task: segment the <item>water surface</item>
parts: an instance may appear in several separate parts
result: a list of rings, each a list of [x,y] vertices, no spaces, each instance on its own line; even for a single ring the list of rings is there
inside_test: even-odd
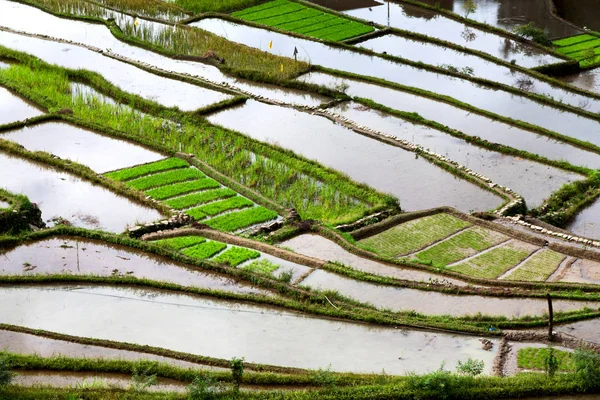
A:
[[[596,239],[600,239],[600,198],[597,198],[592,204],[580,211],[572,222],[567,225],[566,229],[574,233],[574,234]]]
[[[8,90],[5,88],[0,86],[0,125],[12,123],[41,115],[42,111],[18,97],[14,95]]]

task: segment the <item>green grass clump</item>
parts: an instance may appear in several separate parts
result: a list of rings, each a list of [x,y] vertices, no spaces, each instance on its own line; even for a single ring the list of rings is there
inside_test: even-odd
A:
[[[206,242],[205,238],[198,236],[186,236],[182,237],[178,237],[166,239],[158,240],[152,243],[157,244],[171,248],[175,250],[179,250]]]
[[[286,0],[276,0],[235,12],[232,15],[245,20],[284,30],[302,34],[319,39],[339,41],[362,35],[374,31],[373,27],[297,3]]]
[[[447,265],[477,253],[502,242],[508,239],[508,237],[499,233],[476,226],[462,232],[457,235],[415,255],[419,261],[426,264],[430,263],[435,266],[443,267]]]
[[[517,265],[534,251],[523,247],[525,246],[517,244],[517,242],[508,242],[507,244],[489,251],[474,258],[454,266],[450,267],[453,271],[465,274],[466,275],[479,278],[492,279],[496,278]]]
[[[268,275],[279,268],[279,266],[273,263],[266,259],[262,259],[251,263],[248,265],[243,267],[243,269],[251,272],[263,274]]]
[[[165,201],[165,204],[174,209],[180,210],[215,200],[236,196],[236,192],[228,188],[221,188],[219,189],[209,190],[198,193],[194,193],[173,199]]]
[[[427,246],[429,244],[442,239],[462,229],[470,226],[472,224],[447,214],[442,213],[413,220],[394,227],[376,235],[358,241],[358,245],[363,248],[387,257],[395,257],[415,251]]]
[[[559,266],[561,262],[565,259],[564,255],[549,249],[542,249],[525,262],[521,267],[503,279],[515,281],[545,281]]]
[[[530,347],[519,349],[517,356],[517,360],[518,368],[533,370],[544,370],[544,362],[548,357],[550,350],[549,348],[537,348]],[[554,349],[553,353],[558,362],[558,371],[565,372],[571,372],[575,370],[571,355],[571,353]]]
[[[107,173],[105,174],[108,178],[119,181],[125,181],[153,173],[155,173],[178,168],[189,167],[189,164],[184,160],[177,158],[170,158],[147,164],[140,165]]]
[[[211,0],[175,0],[175,3],[181,7],[195,13],[214,12],[220,12],[222,13],[253,6],[261,2],[263,0],[217,0],[219,1]]]
[[[154,199],[158,200],[162,200],[196,191],[219,188],[222,185],[210,178],[204,178],[199,180],[189,181],[163,186],[146,191],[147,194]]]
[[[171,170],[164,172],[135,179],[127,182],[127,185],[138,190],[145,190],[162,186],[174,183],[196,179],[206,177],[202,172],[195,168],[187,168],[181,169]]]
[[[277,213],[263,207],[255,207],[246,210],[230,213],[207,220],[205,223],[215,229],[225,231],[234,231],[277,218]]]
[[[190,257],[202,260],[210,258],[217,254],[227,247],[227,245],[223,243],[214,241],[206,241],[206,242],[189,247],[182,250],[182,253]]]
[[[251,201],[241,196],[237,196],[224,200],[215,202],[204,206],[198,207],[198,210],[207,215],[211,216],[216,215],[229,210],[251,207],[255,204]]]
[[[226,263],[232,266],[237,266],[242,263],[247,261],[253,259],[260,257],[260,252],[250,249],[238,247],[233,247],[220,254],[216,257],[211,260],[214,261]]]

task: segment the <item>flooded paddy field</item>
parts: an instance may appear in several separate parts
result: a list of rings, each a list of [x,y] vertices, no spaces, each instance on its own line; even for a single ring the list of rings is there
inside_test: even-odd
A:
[[[91,229],[101,229],[113,232],[122,232],[129,226],[134,226],[137,222],[145,223],[152,222],[162,217],[156,210],[143,207],[98,186],[93,185],[74,176],[61,172],[15,157],[0,153],[0,180],[2,187],[14,193],[23,193],[39,206],[42,211],[42,218],[46,221],[60,216],[76,226]]]
[[[105,287],[73,288],[55,286],[51,288],[0,288],[0,298],[5,306],[0,311],[0,318],[6,323],[79,336],[138,343],[213,357],[229,359],[235,356],[243,356],[249,362],[310,368],[319,368],[330,364],[333,371],[379,372],[383,369],[390,374],[402,374],[408,371],[422,372],[437,369],[444,359],[448,365],[455,365],[458,360],[472,356],[485,361],[486,373],[490,372],[495,351],[485,351],[476,337],[462,336],[389,328],[376,328],[358,324],[320,319],[262,307],[196,298],[180,295],[169,295],[154,291],[121,289]],[[352,345],[358,341],[362,343],[360,347]]]
[[[561,80],[569,84],[582,89],[590,91],[595,93],[600,94],[600,68],[596,68],[594,69],[585,71],[575,74],[566,76],[561,78]]]
[[[0,114],[0,125],[2,125],[20,121],[42,115],[42,111],[13,94],[7,89],[0,86],[0,108],[2,111]]]
[[[96,172],[100,173],[159,160],[165,157],[158,153],[125,141],[113,139],[69,124],[51,122],[23,128],[5,133],[0,134],[0,138],[18,143],[31,151],[44,151],[79,163],[88,166]]]
[[[466,211],[470,209],[486,210],[496,207],[502,201],[491,193],[458,178],[410,152],[363,136],[323,118],[285,108],[267,105],[250,100],[244,106],[220,112],[209,117],[211,122],[243,133],[257,140],[274,143],[322,164],[336,169],[350,176],[354,180],[365,183],[381,191],[391,193],[401,198],[403,208],[410,210],[434,207],[444,204]],[[252,119],[252,115],[262,115],[261,119]],[[468,198],[464,197],[464,193],[469,193]]]
[[[600,239],[600,199],[596,199],[592,204],[585,208],[579,213],[577,215],[573,221],[569,223],[566,229],[574,233],[582,236],[596,239]]]

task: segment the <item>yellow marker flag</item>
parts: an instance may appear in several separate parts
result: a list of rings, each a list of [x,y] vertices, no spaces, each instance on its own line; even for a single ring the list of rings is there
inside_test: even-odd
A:
[[[268,49],[272,49],[273,44],[272,39],[269,43],[268,47],[270,48]]]
[[[284,65],[282,64],[281,63],[280,68],[280,69],[283,74],[284,70]]]

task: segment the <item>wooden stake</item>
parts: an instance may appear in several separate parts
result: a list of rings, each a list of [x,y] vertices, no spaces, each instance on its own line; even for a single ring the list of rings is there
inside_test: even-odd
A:
[[[547,297],[549,313],[549,323],[548,338],[551,342],[553,339],[553,312],[552,299],[549,293],[548,292]]]

